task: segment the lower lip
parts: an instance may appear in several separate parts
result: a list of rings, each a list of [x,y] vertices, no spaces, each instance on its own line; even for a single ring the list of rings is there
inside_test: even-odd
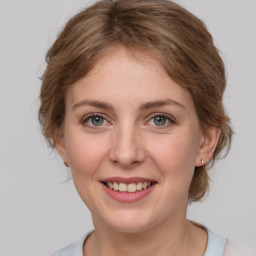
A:
[[[122,192],[113,190],[102,184],[103,188],[108,195],[112,198],[120,202],[135,202],[140,200],[144,198],[151,193],[155,186],[155,184],[154,184],[147,188],[139,191],[133,192]]]

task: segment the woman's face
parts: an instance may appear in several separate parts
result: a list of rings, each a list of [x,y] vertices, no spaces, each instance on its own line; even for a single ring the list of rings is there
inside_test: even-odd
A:
[[[185,219],[189,187],[193,174],[195,165],[200,165],[200,147],[203,140],[191,95],[168,76],[159,62],[152,56],[140,54],[135,57],[122,48],[117,48],[98,62],[90,73],[70,87],[66,95],[66,114],[63,129],[63,137],[57,141],[57,148],[62,157],[71,167],[73,178],[76,188],[82,199],[91,211],[95,225],[99,225],[125,232],[140,232],[161,224]]]

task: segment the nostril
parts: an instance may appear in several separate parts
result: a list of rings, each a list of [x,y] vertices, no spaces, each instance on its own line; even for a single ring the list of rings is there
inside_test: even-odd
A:
[[[140,145],[138,136],[135,133],[134,128],[130,128],[126,126],[125,125],[125,129],[123,129],[119,130],[118,134],[112,138],[112,144],[109,153],[109,158],[113,164],[121,166],[124,168],[128,168],[133,167],[139,164],[144,161],[145,157],[145,153],[143,148],[142,145]]]
[[[144,161],[140,161],[140,159],[139,159],[135,156],[126,156],[128,155],[124,156],[124,155],[122,156],[118,156],[110,158],[110,160],[112,163],[112,164],[121,166],[123,168],[131,168],[136,166],[143,162]]]

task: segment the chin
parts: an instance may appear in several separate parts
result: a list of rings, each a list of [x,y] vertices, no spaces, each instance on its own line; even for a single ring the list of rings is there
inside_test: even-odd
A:
[[[125,233],[133,234],[137,233],[141,233],[149,229],[149,226],[142,223],[127,223],[124,225],[115,225],[111,226],[112,229],[118,232]]]
[[[139,214],[136,210],[136,212],[132,212],[127,210],[121,213],[113,215],[115,217],[108,220],[110,221],[106,221],[110,227],[110,228],[119,232],[126,233],[140,233],[145,231],[151,228],[155,222],[152,217],[153,216],[147,216],[141,212]]]

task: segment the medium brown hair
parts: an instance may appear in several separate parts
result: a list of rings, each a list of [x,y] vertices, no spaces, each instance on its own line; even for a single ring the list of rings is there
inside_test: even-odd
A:
[[[101,0],[70,19],[46,55],[47,67],[43,75],[40,98],[41,102],[39,113],[39,119],[45,137],[51,146],[55,148],[55,133],[62,125],[65,115],[65,95],[68,87],[88,73],[103,54],[116,45],[120,45],[130,51],[147,51],[152,53],[159,59],[169,76],[189,91],[193,99],[199,122],[202,129],[212,126],[218,126],[222,132],[211,161],[207,166],[195,167],[194,175],[190,186],[189,199],[193,201],[201,199],[207,190],[209,180],[207,169],[212,166],[215,160],[220,157],[221,152],[225,147],[227,153],[231,142],[232,132],[229,119],[225,112],[222,101],[224,91],[226,86],[225,71],[222,59],[213,43],[212,37],[201,20],[180,6],[168,0]]]

